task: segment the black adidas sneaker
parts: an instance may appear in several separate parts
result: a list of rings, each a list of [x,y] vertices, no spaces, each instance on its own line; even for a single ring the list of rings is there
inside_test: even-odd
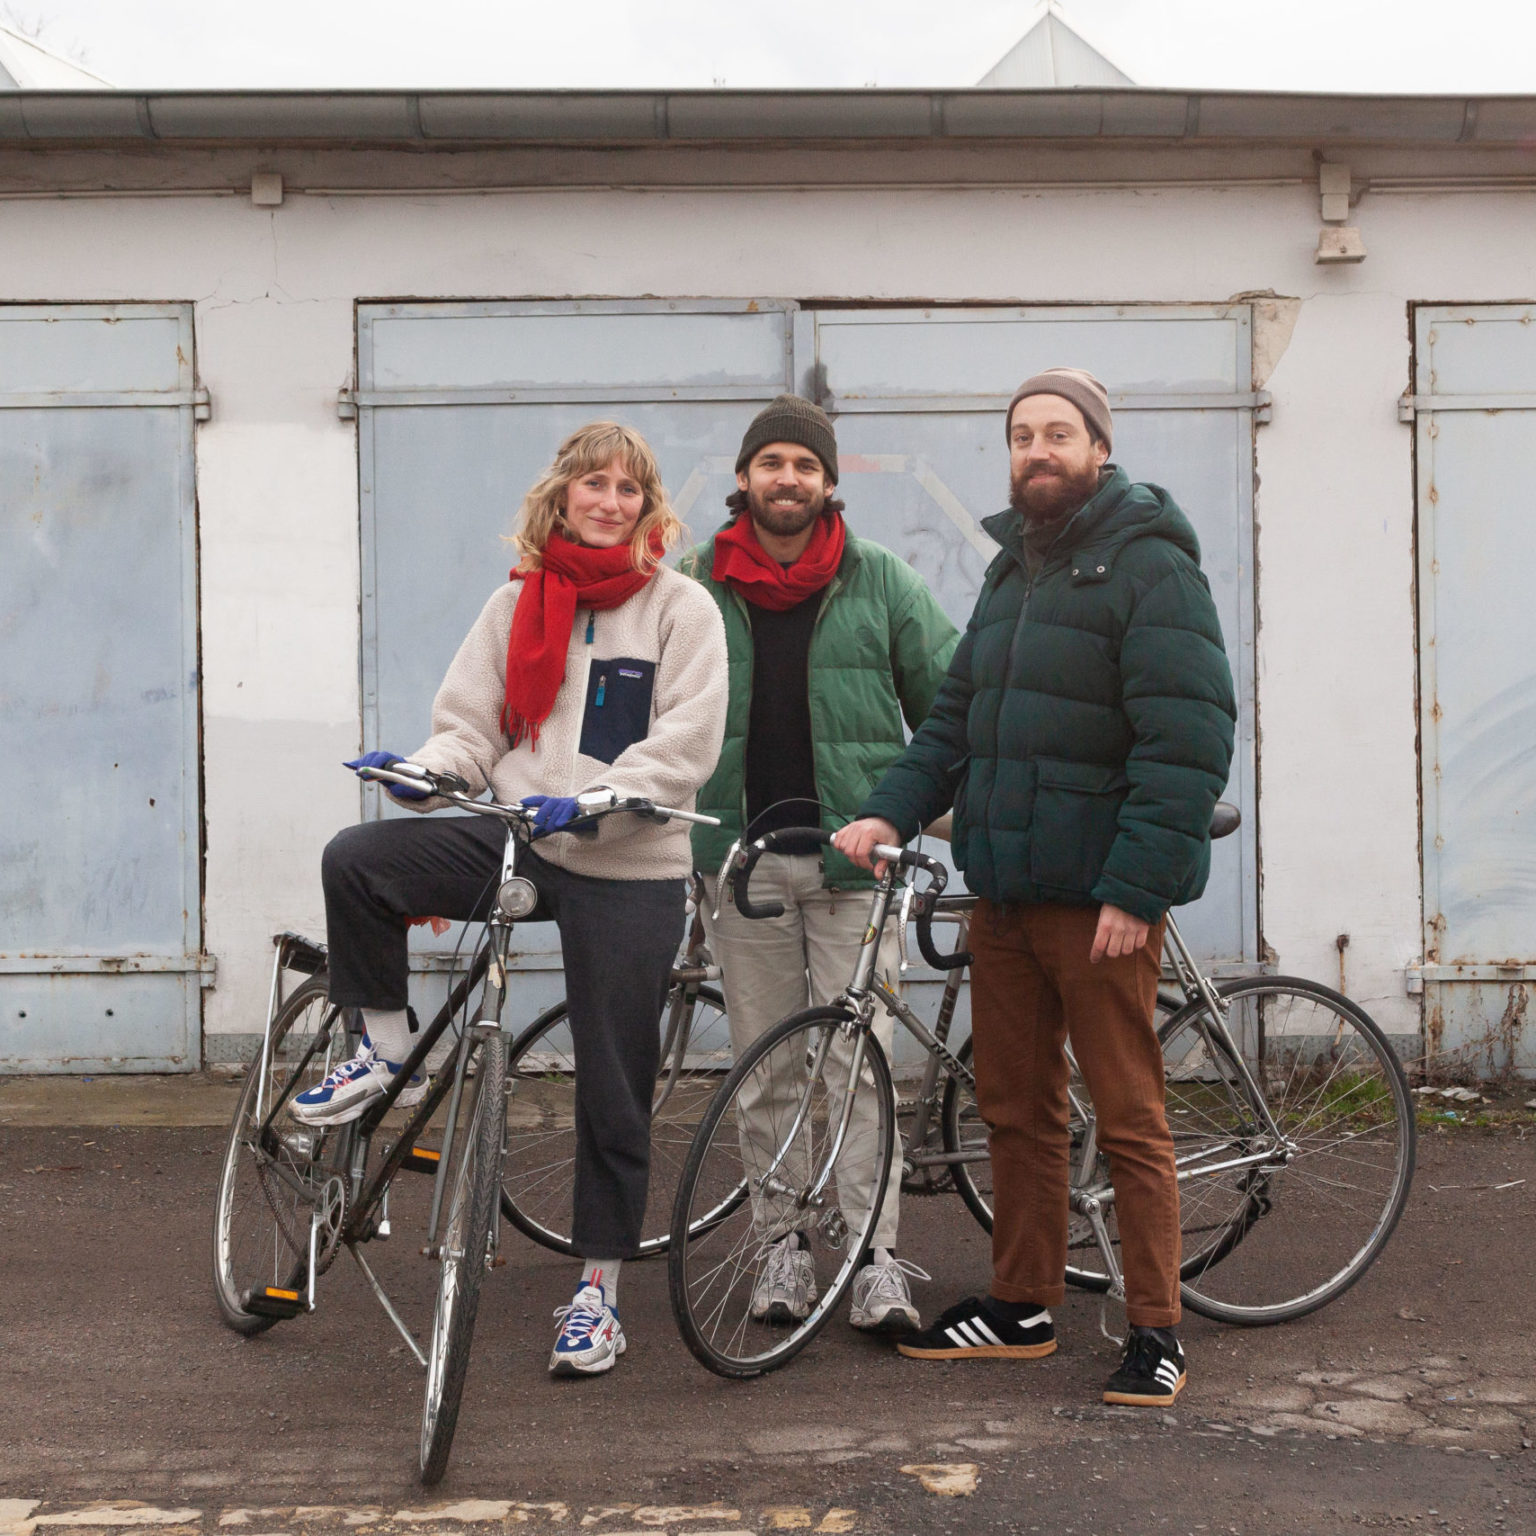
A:
[[[943,1312],[930,1328],[899,1340],[897,1350],[907,1357],[926,1359],[1035,1358],[1053,1353],[1057,1347],[1050,1315],[1044,1308],[1017,1322],[993,1314],[977,1297],[970,1297]]]
[[[1104,1403],[1138,1406],[1159,1406],[1173,1403],[1186,1382],[1185,1355],[1172,1330],[1132,1326],[1121,1365],[1110,1378],[1103,1393]]]

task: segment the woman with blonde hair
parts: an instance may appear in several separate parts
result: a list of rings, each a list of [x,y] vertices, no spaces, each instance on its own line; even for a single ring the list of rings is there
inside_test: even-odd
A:
[[[720,612],[701,586],[659,563],[681,531],[650,449],[632,428],[596,421],[571,434],[523,501],[513,538],[520,562],[489,600],[458,651],[433,704],[431,738],[409,758],[431,772],[453,772],[500,802],[536,806],[538,831],[556,831],[575,818],[577,794],[602,788],[687,810],[716,765],[726,717],[726,648]],[[616,1307],[620,1262],[637,1253],[647,1194],[651,1100],[659,1056],[659,1020],[682,927],[691,855],[686,825],[613,815],[591,839],[548,838],[532,844],[518,864],[540,892],[537,912],[559,925],[577,1073],[573,1239],[587,1259],[549,1362],[555,1376],[608,1371],[626,1347]],[[420,913],[474,921],[486,916],[503,857],[504,828],[492,817],[381,820],[345,829],[328,845],[323,860],[332,1002],[361,1010],[366,1029],[360,1053],[292,1104],[295,1117],[319,1125],[351,1120],[381,1095],[409,1054],[406,926]],[[428,812],[446,803],[394,784],[389,793]],[[372,752],[346,765],[361,770],[401,761],[394,753]],[[425,1082],[408,1086],[398,1102],[419,1101]]]

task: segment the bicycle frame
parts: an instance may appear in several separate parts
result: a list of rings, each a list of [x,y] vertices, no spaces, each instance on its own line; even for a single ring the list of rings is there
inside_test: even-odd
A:
[[[914,1168],[986,1160],[988,1151],[929,1151],[924,1148],[941,1070],[974,1090],[975,1076],[946,1045],[964,969],[952,970],[946,981],[935,1029],[931,1031],[875,969],[879,943],[900,880],[892,864],[873,892],[869,918],[851,982],[831,1003],[848,1005],[854,1015],[843,1030],[857,1035],[833,1145],[814,1184],[803,1194],[806,1204],[817,1203],[832,1176],[847,1134],[864,1046],[878,1002],[907,1029],[929,1057],[918,1092],[916,1115],[900,1149],[904,1166]],[[1253,1133],[1222,1148],[1208,1148],[1175,1164],[1179,1183],[1288,1161],[1294,1151],[1273,1118],[1246,1059],[1228,1028],[1226,1007],[1198,965],[1170,913],[1165,924],[1164,956],[1185,1001],[1174,1016],[1195,1027],[1206,1048],[1235,1072],[1254,1117]],[[1069,1173],[1070,1210],[1088,1221],[1111,1283],[1106,1298],[1124,1302],[1124,1279],[1107,1225],[1116,1198],[1110,1181],[1090,1177],[1098,1161],[1096,1119],[1069,1086],[1071,1108],[1086,1128]],[[762,1179],[764,1188],[794,1145],[810,1107],[807,1093]],[[954,921],[960,928],[959,949],[964,947],[974,898],[962,896],[944,901],[933,919]],[[814,1081],[828,1045],[825,1041],[810,1074]],[[1111,1340],[1122,1342],[1109,1328],[1101,1312],[1101,1329]],[[1234,1157],[1222,1154],[1239,1146],[1245,1148]],[[1066,1058],[1076,1068],[1068,1042]]]

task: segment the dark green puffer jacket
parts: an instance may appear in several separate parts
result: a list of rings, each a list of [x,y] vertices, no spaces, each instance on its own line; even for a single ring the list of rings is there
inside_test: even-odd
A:
[[[918,574],[893,552],[849,533],[839,569],[827,588],[809,644],[808,681],[817,795],[825,807],[822,826],[834,831],[868,793],[905,747],[904,718],[914,729],[926,718],[960,637]],[[725,621],[730,684],[726,728],[718,768],[697,796],[697,810],[722,819],[720,828],[695,827],[693,837],[695,867],[708,873],[718,868],[745,821],[745,761],[753,672],[753,635],[747,602],[737,593],[711,578],[714,544],[712,538],[684,554],[678,569],[700,581],[716,600]],[[874,878],[828,846],[823,854],[824,884],[845,888],[871,885]]]
[[[1111,904],[1150,922],[1199,896],[1208,878],[1210,816],[1229,775],[1236,715],[1233,684],[1195,533],[1167,493],[1108,466],[1098,489],[1052,544],[1035,578],[1029,576],[1017,512],[1003,512],[982,524],[1004,548],[988,571],[975,609],[928,719],[859,812],[891,820],[907,839],[954,802],[954,855],[972,890],[994,901]]]

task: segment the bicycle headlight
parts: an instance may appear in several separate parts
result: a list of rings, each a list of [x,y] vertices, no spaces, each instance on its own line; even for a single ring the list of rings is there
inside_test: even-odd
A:
[[[522,919],[533,912],[538,903],[538,893],[532,882],[525,877],[514,875],[503,882],[498,891],[497,906],[502,916],[510,920]]]

